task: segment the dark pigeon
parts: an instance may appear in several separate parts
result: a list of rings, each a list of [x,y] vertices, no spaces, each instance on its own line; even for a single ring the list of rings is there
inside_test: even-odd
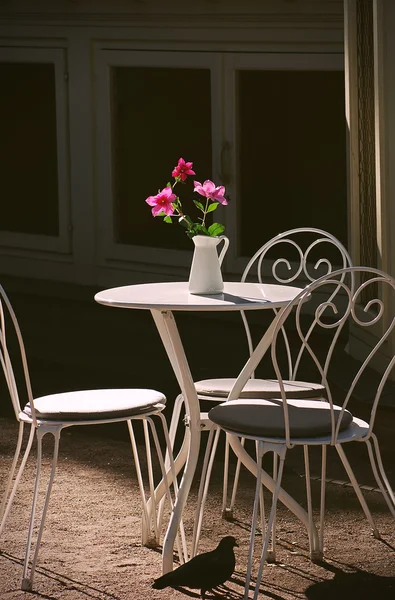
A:
[[[173,588],[183,586],[193,589],[201,589],[201,600],[205,600],[205,595],[207,591],[211,590],[227,581],[232,575],[235,568],[235,557],[233,548],[238,545],[234,536],[227,536],[222,539],[216,548],[212,551],[200,554],[194,557],[189,561],[183,564],[176,569],[154,580],[152,587],[156,589],[162,589],[169,586]]]

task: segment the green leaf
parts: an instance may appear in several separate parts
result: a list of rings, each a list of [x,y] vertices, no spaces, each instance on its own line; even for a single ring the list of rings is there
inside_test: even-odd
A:
[[[204,207],[202,203],[196,200],[193,201],[196,207],[203,212],[204,212]]]
[[[225,230],[225,229],[224,225],[217,223],[213,223],[208,229],[208,231],[209,235],[214,237],[215,236],[221,235]]]
[[[171,225],[173,221],[172,220],[171,216],[167,215],[166,215],[163,220],[166,223],[170,223]]]
[[[207,210],[207,213],[213,212],[215,209],[216,211],[216,209],[219,204],[218,202],[212,202],[214,203],[210,204]]]
[[[191,227],[189,228],[187,232],[186,232],[189,238],[193,238],[196,235],[205,235],[209,236],[210,235],[207,228],[204,226],[198,223],[193,223]]]

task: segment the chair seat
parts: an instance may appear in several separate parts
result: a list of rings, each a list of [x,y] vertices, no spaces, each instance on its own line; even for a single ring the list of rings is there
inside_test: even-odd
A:
[[[233,401],[222,403],[211,409],[208,414],[211,421],[224,428],[238,433],[256,437],[285,438],[284,416],[283,405],[280,400],[250,399],[239,399]],[[323,399],[319,400],[302,400],[292,399],[287,401],[290,426],[290,438],[318,437],[331,434],[331,409],[329,403]],[[345,409],[341,422],[340,431],[347,429],[353,421],[353,415]],[[334,405],[334,415],[336,423],[340,415],[341,407]]]
[[[39,397],[34,400],[37,418],[56,421],[112,419],[138,415],[164,406],[167,398],[161,393],[155,390],[145,389],[99,389],[97,390],[85,390],[61,393]],[[31,408],[29,402],[24,408],[23,413],[31,417]]]
[[[274,397],[280,397],[280,389],[278,381],[273,379],[249,379],[239,397],[246,398],[270,399]],[[302,381],[295,381],[283,380],[286,397],[297,399],[319,398],[325,395],[325,387],[320,384]],[[195,387],[198,395],[225,398],[228,396],[236,380],[235,378],[219,378],[217,379],[206,379],[195,382]]]

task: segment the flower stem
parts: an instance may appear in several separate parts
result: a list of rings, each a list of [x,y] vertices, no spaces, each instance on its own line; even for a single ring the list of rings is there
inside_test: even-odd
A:
[[[205,226],[205,220],[207,213],[209,198],[206,198],[206,203],[205,208],[203,214],[202,225]]]
[[[177,215],[175,216],[178,216],[185,220],[188,226],[188,229],[192,229],[194,224],[194,223],[187,218],[184,214],[181,208],[181,203],[178,197],[177,199],[175,208],[177,211]],[[179,182],[180,181],[176,180],[175,180],[173,184],[171,186],[172,191]]]

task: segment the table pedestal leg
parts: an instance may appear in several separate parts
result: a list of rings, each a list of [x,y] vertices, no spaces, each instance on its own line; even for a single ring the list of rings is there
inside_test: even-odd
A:
[[[178,529],[193,479],[199,455],[201,433],[200,428],[200,408],[198,398],[185,353],[173,315],[170,311],[158,311],[152,310],[152,315],[180,387],[185,403],[185,419],[186,425],[189,429],[189,449],[184,471],[178,492],[164,540],[162,562],[163,573],[173,570],[173,548]]]

